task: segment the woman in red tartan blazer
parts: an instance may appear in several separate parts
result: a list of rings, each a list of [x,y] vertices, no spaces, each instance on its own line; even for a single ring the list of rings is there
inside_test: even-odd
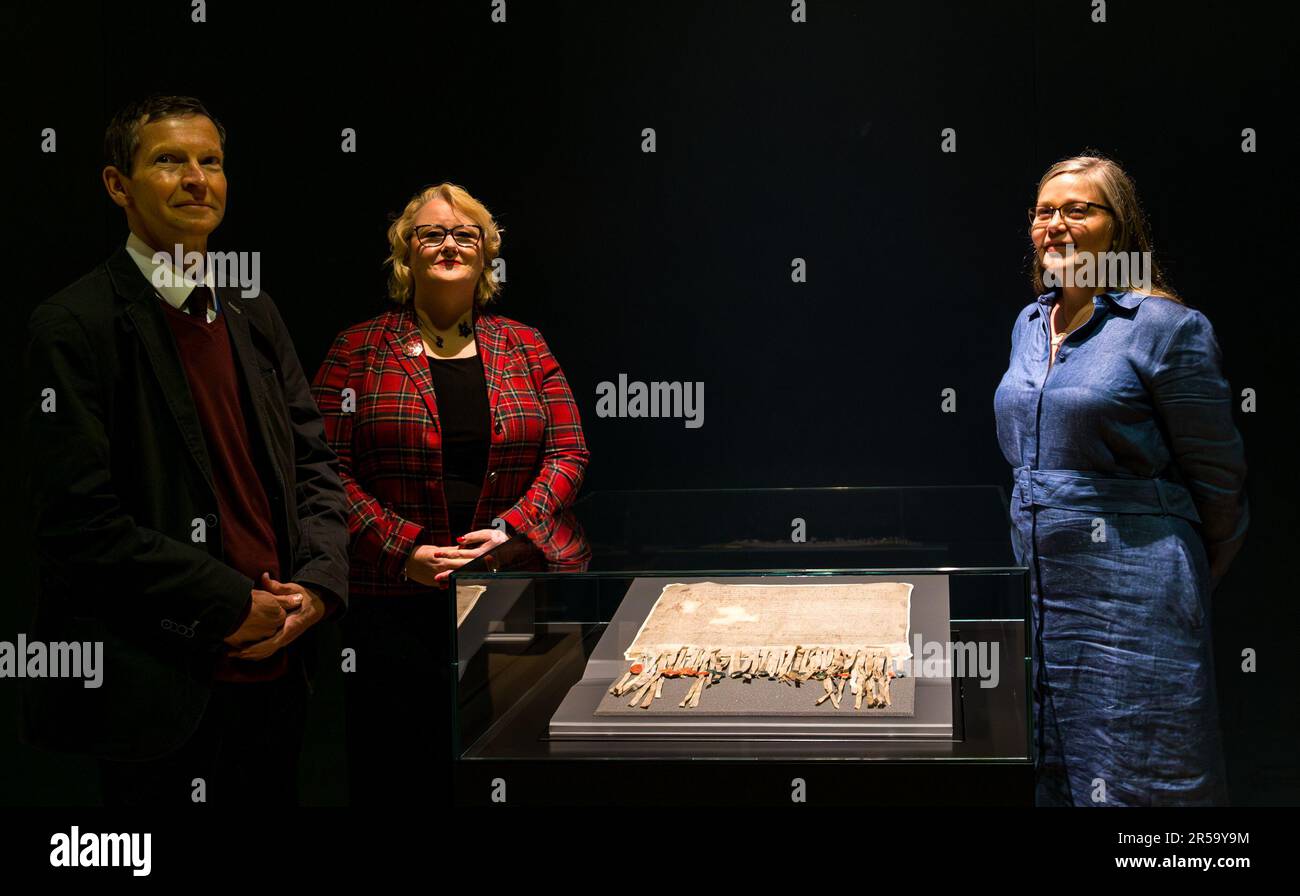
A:
[[[393,292],[410,296],[402,305],[340,332],[314,380],[313,391],[351,503],[351,593],[362,595],[407,595],[425,592],[429,584],[443,585],[451,571],[513,534],[524,532],[553,559],[572,560],[587,547],[568,509],[579,491],[589,457],[576,405],[562,371],[538,330],[480,309],[499,288],[489,265],[500,249],[500,232],[483,206],[457,186],[443,183],[416,196],[390,230],[395,250]],[[443,481],[443,427],[429,361],[473,359],[481,359],[491,425],[484,477],[469,531],[452,531]],[[433,280],[430,295],[445,295],[450,308],[422,303],[424,278]],[[476,245],[462,246],[444,224],[466,237],[481,233]],[[434,247],[429,232],[444,238]],[[430,318],[445,310],[442,321]]]
[[[390,228],[390,295],[400,305],[339,334],[313,382],[313,390],[350,504],[351,560],[349,612],[341,621],[345,646],[355,649],[355,671],[346,676],[352,802],[365,804],[439,797],[412,792],[435,777],[411,769],[427,765],[441,743],[447,710],[428,681],[436,669],[449,686],[451,614],[445,589],[450,572],[516,533],[524,534],[552,560],[574,565],[586,559],[587,542],[568,509],[578,493],[589,457],[575,403],[563,373],[538,331],[482,309],[500,289],[490,265],[500,250],[500,230],[485,207],[458,186],[445,183],[417,194]]]

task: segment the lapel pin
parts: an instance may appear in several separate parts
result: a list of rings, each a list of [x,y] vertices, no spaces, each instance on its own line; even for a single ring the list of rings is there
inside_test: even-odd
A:
[[[408,347],[408,354],[412,356],[418,356],[424,352],[422,343],[419,341],[412,341]]]

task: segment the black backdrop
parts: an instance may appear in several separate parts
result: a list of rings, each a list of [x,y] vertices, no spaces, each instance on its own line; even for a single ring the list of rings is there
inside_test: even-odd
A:
[[[190,3],[36,4],[4,11],[9,308],[4,340],[14,358],[29,309],[104,258],[128,231],[99,184],[102,131],[116,107],[150,91],[196,94],[228,127],[228,214],[211,247],[261,252],[263,284],[280,305],[310,376],[336,331],[383,307],[387,219],[422,185],[452,179],[482,198],[504,226],[507,281],[499,311],[543,330],[578,396],[593,456],[586,489],[1009,483],[996,443],[991,395],[1006,365],[1012,317],[1028,300],[1024,214],[1039,175],[1053,160],[1091,146],[1119,159],[1136,178],[1173,284],[1216,325],[1233,391],[1257,390],[1258,412],[1237,414],[1248,452],[1253,523],[1247,544],[1217,594],[1214,624],[1233,801],[1296,803],[1295,587],[1284,573],[1297,535],[1294,423],[1297,402],[1285,240],[1292,197],[1283,60],[1295,52],[1294,26],[1261,2],[1108,3],[1106,23],[1092,23],[1090,2],[881,4],[809,0],[807,24],[791,23],[789,2],[507,2],[507,23],[493,24],[490,1],[283,9],[208,3],[207,24],[190,23]],[[89,765],[47,758],[16,743],[13,681],[0,682],[0,802],[37,803],[95,799]],[[595,417],[596,384],[624,373],[633,379],[704,382],[705,425]],[[26,514],[17,502],[3,520],[10,583],[0,602],[0,640],[26,629],[33,589]],[[314,744],[303,776],[307,800],[340,801],[336,676],[314,706]],[[943,388],[957,389],[958,413],[939,412]],[[940,152],[941,129],[956,129],[957,153]],[[1242,153],[1242,128],[1257,130],[1259,152]],[[57,153],[41,153],[41,129],[56,129]],[[807,283],[791,283],[792,258],[806,259]],[[1245,648],[1258,651],[1259,672],[1239,670]],[[356,153],[341,152],[341,129],[356,128]],[[642,128],[656,129],[657,152],[642,153]]]

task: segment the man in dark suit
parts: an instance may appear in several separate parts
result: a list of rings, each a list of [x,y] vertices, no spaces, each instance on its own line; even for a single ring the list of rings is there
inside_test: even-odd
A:
[[[348,575],[347,502],[306,380],[281,317],[267,294],[215,283],[212,268],[176,267],[163,257],[206,257],[207,239],[222,219],[225,205],[224,130],[197,99],[154,97],[123,109],[108,127],[103,181],[112,200],[124,210],[131,236],[104,264],[38,306],[30,318],[25,359],[27,472],[39,553],[40,590],[33,638],[43,640],[104,642],[102,687],[86,688],[81,680],[29,679],[23,697],[23,732],[29,743],[45,748],[99,756],[106,802],[113,804],[291,804],[296,801],[296,772],[310,681],[310,637],[301,637],[323,618],[345,608]]]

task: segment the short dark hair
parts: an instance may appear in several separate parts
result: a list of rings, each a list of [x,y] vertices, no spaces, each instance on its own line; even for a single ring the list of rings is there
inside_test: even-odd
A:
[[[191,96],[154,95],[144,99],[131,102],[118,111],[108,126],[104,140],[104,148],[106,163],[113,166],[128,176],[132,173],[134,155],[139,146],[141,126],[164,118],[201,115],[211,120],[218,133],[221,149],[225,152],[226,134],[224,127],[207,109],[201,101]]]

